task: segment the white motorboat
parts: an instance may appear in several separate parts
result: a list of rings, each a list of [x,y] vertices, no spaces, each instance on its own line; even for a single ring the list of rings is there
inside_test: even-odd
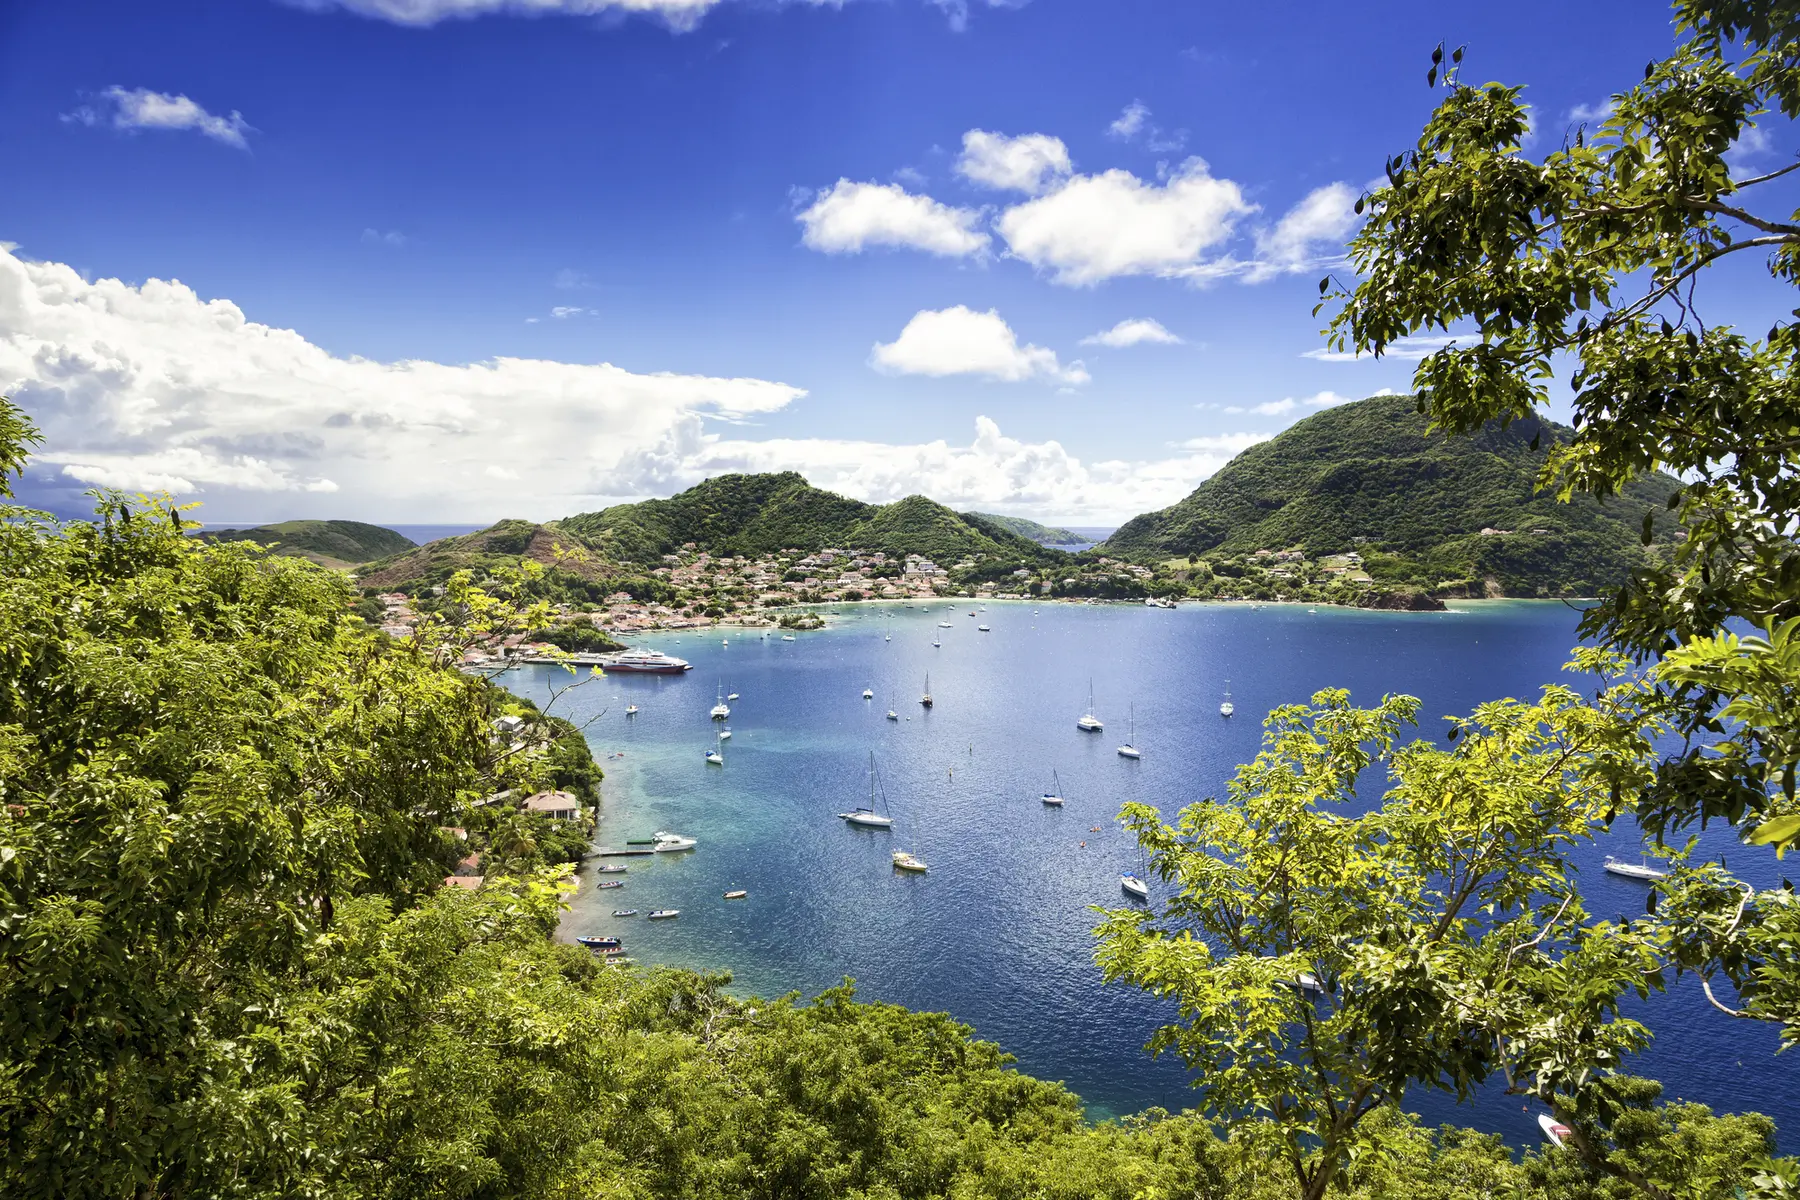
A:
[[[1646,882],[1655,882],[1667,877],[1668,871],[1642,864],[1633,864],[1608,856],[1604,869],[1609,873],[1623,877]]]
[[[1135,713],[1133,705],[1130,714],[1128,728],[1128,737],[1126,742],[1116,748],[1119,756],[1135,760],[1141,758],[1141,753],[1135,746]]]
[[[990,627],[986,624],[979,624],[977,628],[979,632],[991,632]]]
[[[723,898],[727,900],[742,899],[747,898],[748,894],[747,889],[733,889],[723,893]]]
[[[652,920],[672,919],[680,916],[680,910],[676,909],[656,909],[647,914],[647,919]]]
[[[1234,705],[1231,699],[1231,694],[1229,688],[1229,681],[1227,681],[1225,690],[1222,702],[1219,707],[1219,711],[1221,716],[1229,718],[1235,711]]]
[[[1121,873],[1120,878],[1120,886],[1125,893],[1137,900],[1146,901],[1149,895],[1148,884],[1136,874],[1128,873]]]
[[[1559,1148],[1564,1148],[1572,1136],[1572,1131],[1548,1112],[1538,1115],[1537,1123],[1547,1140]]]
[[[892,817],[877,810],[877,787],[878,779],[874,756],[871,751],[869,759],[869,800],[867,804],[837,815],[851,825],[871,829],[890,829],[893,824]]]
[[[781,638],[782,641],[796,641],[795,636],[791,634],[784,634]]]
[[[1061,807],[1064,803],[1064,799],[1061,794],[1060,779],[1053,768],[1053,788],[1049,791],[1042,794],[1040,798],[1044,805]]]
[[[1084,732],[1098,732],[1104,729],[1103,722],[1093,713],[1094,703],[1092,684],[1090,680],[1090,694],[1086,712],[1080,717],[1076,723],[1077,728]]]
[[[953,623],[948,621],[941,621],[937,627],[945,629],[953,628]]]
[[[643,649],[626,651],[603,661],[603,669],[607,671],[633,673],[677,674],[691,669],[691,665],[685,660],[668,656],[658,651]]]
[[[898,870],[916,873],[924,873],[928,871],[928,864],[916,856],[905,851],[898,850],[893,852],[892,858],[893,866]]]
[[[667,831],[655,831],[652,847],[654,853],[676,852],[694,849],[697,845],[696,839]]]
[[[874,694],[871,688],[865,687],[861,697],[866,701],[874,699]]]

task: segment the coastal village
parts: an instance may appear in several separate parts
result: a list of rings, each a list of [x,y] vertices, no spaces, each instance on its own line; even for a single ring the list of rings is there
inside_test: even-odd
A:
[[[1153,567],[1106,557],[1073,556],[1056,566],[1001,566],[968,557],[945,566],[920,555],[894,556],[866,549],[825,549],[811,554],[796,550],[755,556],[712,555],[689,542],[648,573],[669,586],[667,600],[642,599],[623,589],[607,596],[600,607],[554,604],[559,624],[590,627],[618,640],[648,632],[729,626],[799,630],[821,627],[825,622],[814,606],[871,601],[910,602],[950,599],[1093,603],[1122,602],[1170,606],[1181,599],[1357,604],[1373,583],[1358,552],[1313,559],[1298,550],[1259,550],[1246,555],[1171,560]],[[426,587],[417,595],[397,589],[370,595],[383,607],[379,627],[394,637],[408,636],[442,587]],[[471,654],[477,659],[558,655],[558,647],[519,633]]]

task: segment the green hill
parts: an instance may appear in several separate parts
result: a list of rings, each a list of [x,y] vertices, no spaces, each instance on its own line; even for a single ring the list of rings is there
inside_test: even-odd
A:
[[[554,527],[517,519],[505,519],[488,528],[469,534],[441,539],[365,565],[358,573],[358,583],[363,587],[414,593],[445,582],[456,570],[471,570],[477,580],[502,568],[516,567],[521,559],[532,559],[547,568],[538,591],[547,598],[579,604],[596,603],[620,586],[621,569]]]
[[[813,487],[797,472],[716,477],[670,498],[627,504],[564,519],[557,527],[620,562],[652,563],[690,542],[711,553],[753,556],[791,548],[811,552],[827,548],[862,548],[895,555],[922,554],[944,564],[977,554],[1040,562],[1051,552],[977,514],[961,514],[918,495],[887,505],[871,505]]]
[[[1017,535],[1042,545],[1055,547],[1086,544],[1089,539],[1065,528],[1047,526],[1035,521],[1025,518],[985,513],[973,512],[966,515],[979,518]]]
[[[1642,559],[1641,522],[1649,511],[1662,539],[1675,531],[1663,503],[1678,483],[1664,474],[1642,478],[1605,504],[1587,497],[1566,505],[1536,490],[1536,477],[1551,447],[1573,431],[1532,418],[1463,438],[1430,433],[1411,396],[1384,396],[1332,408],[1304,419],[1269,441],[1248,448],[1178,504],[1131,520],[1102,545],[1101,552],[1143,559],[1298,549],[1313,557],[1359,550],[1376,582],[1407,583],[1440,592],[1455,592],[1459,583],[1482,595],[1586,594],[1619,581]]]
[[[247,529],[233,529],[203,532],[200,536],[207,540],[222,542],[252,541],[270,548],[274,554],[306,557],[327,566],[345,566],[359,564],[404,552],[416,546],[410,539],[388,528],[348,520],[293,520]]]

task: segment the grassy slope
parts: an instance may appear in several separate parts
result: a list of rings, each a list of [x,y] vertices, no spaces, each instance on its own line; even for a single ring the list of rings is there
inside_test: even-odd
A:
[[[1638,534],[1645,511],[1654,510],[1662,536],[1672,531],[1662,504],[1676,483],[1666,476],[1646,477],[1604,504],[1587,497],[1566,505],[1535,491],[1535,479],[1553,441],[1569,431],[1533,420],[1455,440],[1431,433],[1407,396],[1373,398],[1312,415],[1270,441],[1249,448],[1177,505],[1131,520],[1103,545],[1106,551],[1138,557],[1295,548],[1317,555],[1351,549],[1360,537],[1440,578],[1492,579],[1508,594],[1532,594],[1541,585],[1557,591],[1617,582],[1641,556]],[[1484,526],[1515,531],[1512,537],[1481,537]]]
[[[251,541],[269,547],[277,554],[305,557],[332,566],[358,564],[405,552],[416,545],[413,541],[386,527],[345,520],[292,520],[253,528],[204,532],[201,537],[218,542]]]
[[[790,473],[720,476],[665,500],[649,500],[567,518],[558,526],[620,561],[650,563],[690,542],[711,553],[755,555],[791,548],[809,552],[827,548],[867,548],[898,556],[917,552],[944,563],[966,554],[1007,555],[1037,562],[1046,553],[1039,545],[972,514],[962,515],[917,495],[886,506],[871,505],[812,487],[799,474]]]

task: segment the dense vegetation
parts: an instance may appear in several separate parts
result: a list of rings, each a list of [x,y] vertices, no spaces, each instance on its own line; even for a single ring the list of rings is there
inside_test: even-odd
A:
[[[792,548],[809,553],[828,548],[872,550],[895,556],[918,554],[947,564],[969,555],[1001,555],[1020,562],[1044,561],[1052,552],[976,514],[960,514],[918,495],[887,505],[871,505],[813,487],[795,472],[773,474],[719,476],[667,499],[628,504],[564,519],[557,527],[617,562],[653,563],[690,542],[709,553],[754,556]]]
[[[1357,551],[1373,559],[1369,572],[1378,582],[1410,584],[1449,594],[1591,594],[1622,582],[1647,559],[1640,538],[1644,517],[1650,513],[1657,538],[1667,540],[1677,528],[1666,507],[1677,481],[1660,473],[1636,477],[1607,499],[1583,495],[1565,503],[1539,483],[1544,464],[1573,431],[1530,415],[1454,437],[1433,429],[1411,396],[1373,397],[1314,414],[1268,441],[1248,448],[1174,507],[1132,519],[1101,546],[1103,552],[1145,558],[1298,549],[1313,557]]]
[[[327,566],[356,565],[405,552],[415,547],[415,543],[405,536],[384,527],[346,520],[292,520],[253,528],[210,531],[199,534],[206,540],[222,542],[249,541],[269,548],[272,553],[304,557]]]
[[[1048,526],[1026,518],[977,512],[972,512],[964,515],[978,518],[1042,545],[1057,547],[1086,544],[1089,539],[1069,529]]]
[[[420,547],[367,564],[358,574],[358,584],[369,590],[396,590],[419,598],[441,588],[458,572],[468,572],[479,582],[529,559],[545,569],[529,580],[529,597],[589,608],[599,606],[608,595],[623,591],[641,600],[663,602],[673,598],[673,588],[638,568],[609,561],[557,526],[508,519],[475,533],[437,540]]]

